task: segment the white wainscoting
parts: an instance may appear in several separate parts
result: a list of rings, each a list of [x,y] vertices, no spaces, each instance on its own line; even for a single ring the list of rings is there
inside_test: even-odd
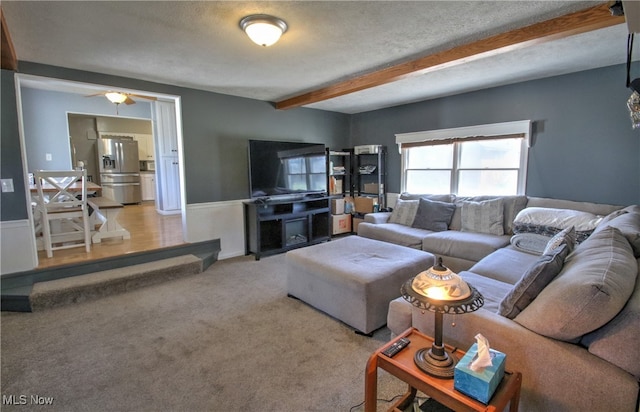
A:
[[[31,270],[37,267],[37,252],[35,248],[35,241],[29,220],[16,220],[14,221],[4,221],[0,222],[0,235],[1,253],[0,274],[3,275]]]
[[[190,204],[186,206],[186,224],[187,242],[197,242],[215,239],[220,239],[221,247],[221,251],[218,258],[223,259],[245,255],[245,236],[244,221],[243,200],[228,201],[206,203]]]

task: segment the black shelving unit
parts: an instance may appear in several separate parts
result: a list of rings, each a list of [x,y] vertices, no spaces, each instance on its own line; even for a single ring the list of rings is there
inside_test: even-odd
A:
[[[337,209],[344,208],[345,204],[342,201],[342,208],[337,205],[334,207],[333,203],[339,203],[347,196],[353,197],[355,184],[353,170],[353,149],[349,149],[335,150],[327,149],[327,171],[328,169],[327,184],[331,204],[331,226],[330,231],[332,236],[352,233],[352,216],[343,212],[339,212],[335,215]]]
[[[353,165],[353,149],[345,149],[338,151],[327,149],[327,164],[328,176],[327,187],[329,190],[329,194],[332,198],[336,197],[353,196],[354,192]],[[334,182],[332,185],[332,179]]]
[[[280,253],[297,248],[330,240],[330,220],[329,197],[325,196],[321,197],[308,196],[298,200],[256,200],[244,202],[245,232],[245,255],[254,254],[257,261],[262,256]]]
[[[387,151],[385,146],[377,146],[377,153],[354,153],[355,160],[354,171],[356,178],[355,190],[356,196],[377,197],[377,202],[380,209],[386,208],[386,155]]]

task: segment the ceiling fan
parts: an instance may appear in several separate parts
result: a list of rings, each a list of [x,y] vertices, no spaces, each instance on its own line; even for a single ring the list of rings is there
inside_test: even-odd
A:
[[[85,97],[104,96],[112,103],[117,104],[124,103],[128,105],[134,104],[137,102],[131,97],[142,98],[154,101],[158,99],[156,97],[141,95],[140,94],[126,93],[114,91],[109,91],[105,92],[92,94]]]

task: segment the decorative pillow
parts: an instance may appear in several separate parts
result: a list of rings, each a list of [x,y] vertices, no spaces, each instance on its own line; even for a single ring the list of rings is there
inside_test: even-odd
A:
[[[389,223],[395,223],[404,225],[411,226],[414,220],[418,206],[418,200],[405,200],[397,199],[395,207],[389,219]]]
[[[575,233],[575,228],[576,227],[572,226],[563,230],[550,239],[545,248],[543,252],[544,255],[549,254],[561,245],[565,244],[568,248],[568,253],[572,252],[575,247],[576,242]]]
[[[514,233],[536,233],[553,237],[564,229],[574,226],[576,233],[576,242],[580,243],[587,239],[602,220],[602,217],[591,213],[568,209],[564,209],[537,207],[527,207],[518,213],[514,221]]]
[[[555,339],[576,342],[584,335],[606,324],[617,315],[627,302],[634,288],[637,276],[638,266],[628,241],[617,228],[607,227],[591,236],[574,250],[567,258],[560,274],[521,312],[513,319],[519,324],[539,334]]]
[[[542,255],[527,271],[500,303],[499,310],[499,314],[510,319],[514,318],[532,302],[538,295],[560,272],[564,264],[564,261],[569,252],[569,248],[567,244],[562,244],[548,254]]]
[[[503,201],[500,197],[496,199],[479,202],[462,202],[461,213],[461,217],[462,231],[500,235],[504,235],[503,222]]]
[[[420,199],[415,218],[411,227],[425,229],[433,231],[443,231],[447,230],[454,212],[456,208],[455,204],[437,201],[434,201],[422,198]]]

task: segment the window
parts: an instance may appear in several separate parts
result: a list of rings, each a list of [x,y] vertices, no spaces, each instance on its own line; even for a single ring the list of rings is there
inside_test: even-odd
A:
[[[396,135],[396,141],[400,144],[402,157],[402,190],[411,193],[453,193],[463,196],[486,195],[512,195],[525,193],[526,171],[530,130],[530,121],[480,126]]]

